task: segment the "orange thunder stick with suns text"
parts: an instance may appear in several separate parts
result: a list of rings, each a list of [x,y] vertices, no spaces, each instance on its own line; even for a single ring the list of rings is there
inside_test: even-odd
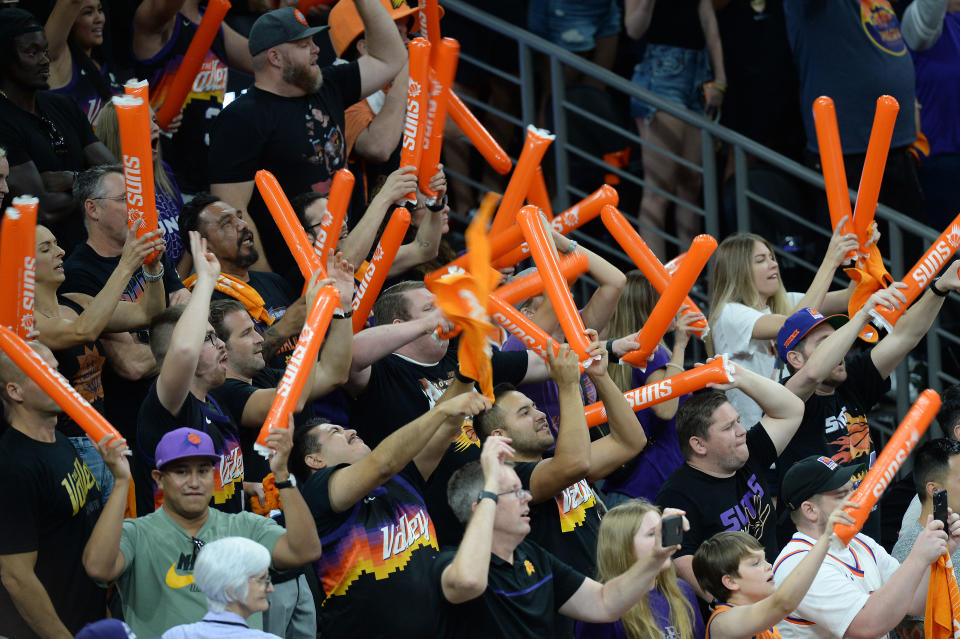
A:
[[[940,408],[942,401],[935,391],[927,389],[920,394],[880,454],[877,460],[864,477],[855,491],[848,499],[857,503],[858,507],[844,509],[855,518],[855,525],[839,524],[834,525],[834,532],[846,546],[860,530],[868,517],[871,510],[893,480],[896,474],[916,446]]]
[[[528,318],[494,293],[489,296],[488,308],[491,319],[520,340],[527,348],[547,360],[547,348],[551,348],[555,356],[559,353],[559,344]],[[579,364],[581,372],[583,371],[583,361]]]
[[[620,212],[613,206],[605,206],[601,215],[604,225],[659,294],[663,295],[670,285],[671,278],[664,267],[639,235]],[[694,329],[693,333],[702,339],[707,335],[709,328],[706,320],[700,320],[692,325]],[[686,306],[684,313],[701,313],[700,308],[687,296],[681,304]]]
[[[725,356],[718,356],[709,362],[657,382],[642,386],[624,393],[624,397],[633,411],[637,411],[704,388],[709,384],[721,384],[733,382],[732,366],[728,365]],[[607,417],[603,402],[598,401],[585,407],[585,414],[588,427],[593,427],[606,422]]]
[[[331,285],[327,285],[320,290],[308,314],[296,346],[288,361],[282,378],[277,387],[275,397],[253,448],[267,459],[273,450],[265,442],[271,430],[288,427],[288,418],[294,411],[298,400],[303,391],[334,312],[340,305],[339,292]]]
[[[157,112],[157,124],[165,131],[173,119],[179,114],[200,70],[204,60],[219,30],[224,17],[231,6],[229,0],[210,0],[195,34],[194,35]]]
[[[444,38],[437,44],[433,44],[431,49],[433,66],[429,74],[429,82],[430,88],[427,104],[424,135],[418,173],[419,189],[426,196],[428,205],[437,205],[437,193],[429,187],[430,180],[437,172],[440,160],[444,129],[446,119],[449,90],[454,80],[460,48],[458,42],[450,38]]]
[[[144,222],[137,228],[137,237],[158,229],[158,215],[156,207],[155,188],[153,165],[153,154],[150,131],[150,121],[151,117],[149,104],[141,98],[125,95],[112,98],[116,110],[121,140],[122,161],[126,192],[126,204],[128,215],[128,226],[134,227],[139,219]],[[145,262],[153,261],[159,255],[154,251],[146,258]]]
[[[110,433],[117,439],[122,439],[120,433],[76,391],[64,377],[38,353],[6,326],[0,326],[0,349],[53,400],[97,443]]]
[[[352,302],[353,313],[352,320],[353,330],[355,334],[363,329],[375,301],[378,296],[405,235],[410,223],[410,212],[404,208],[398,207],[394,211],[381,237],[379,242],[358,286]]]
[[[428,92],[430,84],[429,73],[430,42],[423,38],[415,38],[408,44],[409,60],[409,77],[407,91],[407,105],[401,144],[400,166],[411,166],[419,168],[423,149],[426,115],[428,103]],[[412,211],[416,207],[417,195],[415,191],[406,195],[400,203]]]
[[[906,298],[906,304],[902,304],[899,310],[891,310],[879,305],[875,306],[870,312],[872,320],[889,332],[909,306],[917,299],[929,283],[960,247],[960,216],[959,214],[943,232],[902,280],[908,287],[900,289]]]
[[[544,282],[545,290],[550,300],[567,341],[582,361],[587,361],[591,358],[588,352],[590,346],[581,317],[571,297],[569,287],[560,272],[557,257],[554,252],[546,232],[542,225],[538,210],[532,206],[528,205],[523,207],[517,215],[517,224],[521,227],[524,236],[530,246],[533,259]]]
[[[296,262],[305,280],[308,281],[314,272],[318,270],[325,272],[325,265],[313,248],[282,189],[273,174],[266,170],[260,169],[255,175],[255,183]]]
[[[0,229],[0,325],[9,328],[25,341],[34,329],[35,275],[36,262],[35,255],[36,240],[35,240],[38,198],[31,196],[19,196],[13,200],[14,207],[9,207],[4,215]]]
[[[636,340],[640,345],[639,349],[626,354],[621,360],[635,367],[646,368],[647,357],[654,351],[684,302],[688,298],[688,294],[717,246],[716,239],[709,235],[703,234],[695,237],[684,259],[680,264],[668,287],[662,293],[641,330]]]
[[[556,137],[547,131],[528,124],[524,145],[494,218],[489,231],[490,236],[496,235],[504,231],[513,224],[517,215],[529,190],[531,181],[547,149]]]

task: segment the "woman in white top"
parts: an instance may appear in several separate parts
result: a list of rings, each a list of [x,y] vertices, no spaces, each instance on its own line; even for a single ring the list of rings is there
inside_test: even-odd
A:
[[[789,315],[802,308],[811,307],[825,314],[845,313],[852,288],[828,293],[836,269],[846,262],[846,255],[859,247],[856,234],[840,234],[844,217],[831,238],[825,257],[806,293],[787,293],[779,277],[779,269],[772,246],[762,237],[749,233],[732,234],[723,240],[716,251],[710,283],[710,306],[708,350],[713,354],[728,354],[733,361],[756,373],[775,379],[778,371],[775,343],[777,333]],[[748,428],[760,420],[762,413],[759,405],[739,390],[727,390],[728,399],[740,415],[742,424]]]

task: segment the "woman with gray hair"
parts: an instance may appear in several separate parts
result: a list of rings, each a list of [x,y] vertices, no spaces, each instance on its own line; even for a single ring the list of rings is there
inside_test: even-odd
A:
[[[249,628],[246,619],[255,613],[267,610],[269,606],[267,594],[273,590],[268,570],[271,559],[269,551],[259,543],[243,537],[227,537],[204,545],[198,554],[194,569],[194,582],[207,598],[208,612],[201,621],[173,627],[162,635],[162,639],[217,639],[223,637],[236,637],[252,639],[279,639],[276,635]]]

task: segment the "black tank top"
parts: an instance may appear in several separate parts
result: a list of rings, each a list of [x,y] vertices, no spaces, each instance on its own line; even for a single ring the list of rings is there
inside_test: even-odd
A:
[[[649,27],[646,35],[648,43],[672,46],[698,50],[705,48],[705,40],[698,13],[699,0],[660,0],[655,5]]]

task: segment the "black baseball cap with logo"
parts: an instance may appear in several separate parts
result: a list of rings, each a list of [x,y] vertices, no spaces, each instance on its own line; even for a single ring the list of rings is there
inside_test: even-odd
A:
[[[865,466],[861,464],[840,466],[837,462],[826,456],[810,456],[796,463],[785,473],[782,484],[782,497],[789,510],[797,510],[803,502],[815,495],[829,492],[843,487],[851,478],[864,470]]]
[[[254,56],[274,46],[312,36],[328,29],[328,26],[311,27],[302,13],[297,9],[289,7],[267,12],[258,18],[251,29],[248,40],[249,52]]]

